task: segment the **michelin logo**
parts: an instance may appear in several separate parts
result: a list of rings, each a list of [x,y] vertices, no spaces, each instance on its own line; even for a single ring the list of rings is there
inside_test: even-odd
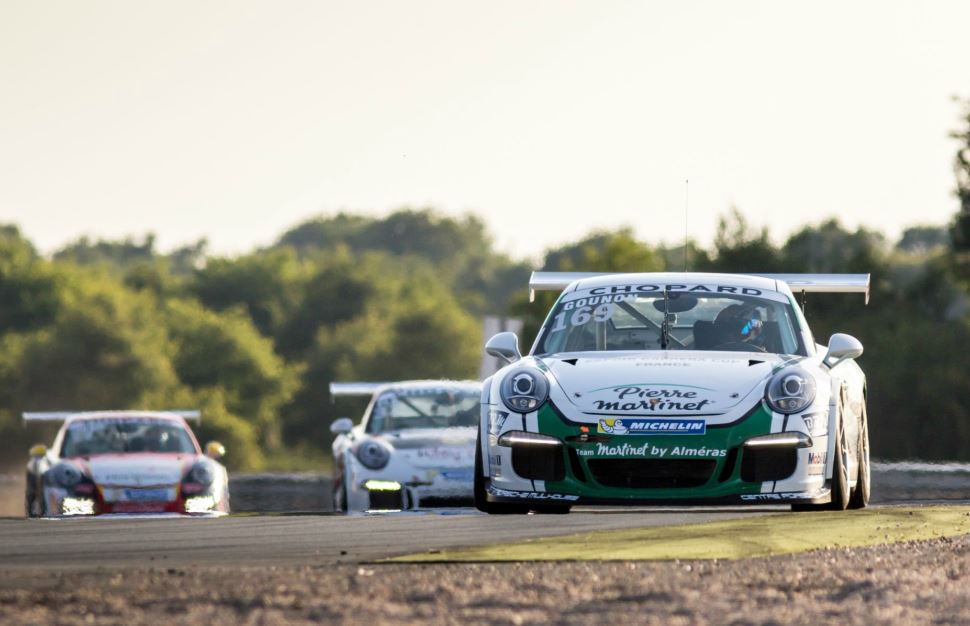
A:
[[[646,434],[661,435],[665,434],[688,435],[704,435],[706,431],[706,421],[699,419],[599,419],[597,432],[615,435],[629,435]]]

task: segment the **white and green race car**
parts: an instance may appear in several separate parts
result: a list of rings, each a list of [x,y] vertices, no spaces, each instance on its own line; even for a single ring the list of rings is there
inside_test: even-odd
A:
[[[859,292],[868,295],[869,275],[751,275],[686,273],[600,274],[534,273],[529,288],[563,290],[527,356],[520,355],[517,336],[505,332],[490,338],[485,351],[510,363],[484,382],[476,455],[475,504],[487,513],[566,512],[573,504],[790,504],[797,509],[866,507],[869,497],[869,460],[865,376],[854,360],[863,353],[861,342],[846,334],[834,334],[826,346],[816,344],[794,293],[815,292]]]

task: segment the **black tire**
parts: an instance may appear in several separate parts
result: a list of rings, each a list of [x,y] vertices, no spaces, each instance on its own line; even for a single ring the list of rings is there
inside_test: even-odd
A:
[[[846,453],[844,424],[843,423],[843,412],[840,403],[840,409],[837,424],[837,431],[834,451],[833,474],[831,485],[832,500],[828,507],[829,510],[842,511],[848,507],[850,496],[848,470],[845,457]]]
[[[503,503],[492,503],[487,500],[486,489],[481,448],[481,436],[479,432],[476,442],[474,483],[474,499],[475,507],[480,511],[489,514],[524,514],[528,513],[530,509],[527,505],[522,505]]]
[[[870,462],[867,412],[864,400],[860,428],[860,439],[858,447],[858,470],[856,487],[853,491],[848,505],[848,509],[862,509],[867,507],[871,495]]]
[[[25,514],[27,518],[39,517],[40,515],[38,509],[36,497],[36,483],[32,474],[28,472],[26,476],[25,503]]]
[[[345,483],[342,472],[338,474],[341,480],[332,482],[332,503],[334,511],[346,513],[348,511],[347,492]]]

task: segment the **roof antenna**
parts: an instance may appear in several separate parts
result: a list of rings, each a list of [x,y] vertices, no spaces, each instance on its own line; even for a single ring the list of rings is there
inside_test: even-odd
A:
[[[685,203],[684,207],[685,221],[685,231],[683,252],[684,258],[684,272],[686,273],[688,269],[688,219],[689,197],[689,179],[685,179]]]

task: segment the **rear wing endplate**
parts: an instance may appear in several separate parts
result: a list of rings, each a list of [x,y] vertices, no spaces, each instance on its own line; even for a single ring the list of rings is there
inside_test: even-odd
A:
[[[330,395],[332,400],[338,397],[371,397],[377,389],[387,384],[382,382],[348,382],[342,383],[332,382],[329,386]]]
[[[864,293],[865,303],[869,303],[870,274],[809,274],[744,274],[785,282],[793,292],[818,293]],[[533,272],[529,281],[530,301],[534,301],[535,291],[561,291],[577,280],[617,274],[608,272]]]
[[[112,410],[108,411],[79,411],[41,412],[22,412],[22,418],[25,425],[32,422],[59,422],[75,416],[102,415],[109,417],[113,415],[134,415],[166,414],[179,416],[187,420],[191,420],[200,423],[202,413],[198,410],[172,410],[154,411],[132,410],[127,411]]]

